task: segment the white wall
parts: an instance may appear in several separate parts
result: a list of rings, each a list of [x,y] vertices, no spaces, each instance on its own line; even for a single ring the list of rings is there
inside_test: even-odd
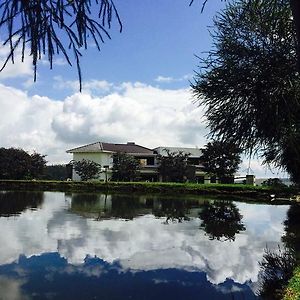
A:
[[[97,153],[73,153],[73,160],[78,161],[82,160],[83,159],[92,161],[101,165],[102,168],[103,166],[108,165],[111,169],[113,165],[112,153],[99,152]],[[80,181],[81,179],[79,175],[73,170],[72,175],[72,179],[76,181]],[[100,173],[97,179],[104,180],[105,180],[105,173],[103,172],[101,173]],[[111,172],[108,172],[108,178],[109,180],[111,176]]]

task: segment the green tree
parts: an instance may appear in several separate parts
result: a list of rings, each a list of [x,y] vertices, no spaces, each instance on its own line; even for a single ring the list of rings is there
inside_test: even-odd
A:
[[[222,183],[232,183],[234,174],[238,169],[241,162],[241,150],[235,144],[228,142],[213,141],[208,143],[202,151],[203,155],[202,154],[201,159],[203,166],[203,170],[212,176],[216,176],[220,181]]]
[[[30,173],[31,177],[36,178],[41,178],[45,171],[47,162],[45,159],[46,155],[42,155],[36,152],[35,152],[29,156],[31,156],[31,162]]]
[[[140,165],[138,161],[132,156],[122,152],[118,152],[113,154],[113,159],[112,180],[115,181],[133,181],[137,179],[139,174]]]
[[[215,18],[215,29],[213,34],[214,46],[207,58],[201,61],[201,67],[199,72],[195,77],[195,81],[192,87],[199,104],[205,106],[208,123],[212,137],[218,140],[232,142],[250,154],[257,153],[261,154],[266,163],[272,163],[283,168],[292,175],[295,181],[300,181],[300,136],[299,132],[300,124],[299,118],[300,112],[299,96],[300,92],[300,79],[297,67],[297,44],[296,33],[288,0],[259,0],[253,1],[241,0],[230,3],[224,11]]]
[[[282,188],[287,187],[281,179],[277,178],[268,178],[268,179],[262,182],[262,186],[268,186],[278,188]]]
[[[90,160],[83,159],[79,161],[75,161],[75,160],[71,162],[76,173],[80,176],[81,180],[86,181],[88,180],[97,178],[97,177],[101,170],[101,165],[95,162]]]
[[[69,166],[64,164],[61,164],[57,165],[50,165],[46,166],[44,178],[48,180],[65,180],[72,177],[72,172],[69,172],[68,167]],[[71,167],[72,169],[72,166]]]
[[[29,154],[25,151],[21,149],[13,148],[0,148],[0,179],[12,179],[19,180],[24,179],[37,178],[41,177],[45,168],[46,164],[45,156],[38,153]]]
[[[163,149],[166,153],[166,155],[159,155],[157,156],[158,164],[158,170],[159,174],[162,178],[162,181],[177,182],[182,182],[186,181],[186,177],[188,168],[188,157],[191,155],[180,151],[176,152],[172,152],[168,149]]]

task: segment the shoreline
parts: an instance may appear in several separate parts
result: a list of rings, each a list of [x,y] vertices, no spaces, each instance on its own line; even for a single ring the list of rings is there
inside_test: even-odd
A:
[[[239,184],[206,184],[184,183],[172,183],[150,182],[110,182],[86,181],[56,181],[34,180],[0,180],[0,190],[31,191],[48,191],[71,192],[125,192],[148,193],[170,194],[205,195],[232,196],[243,197],[257,201],[263,201],[267,203],[271,203],[278,204],[278,202],[287,204],[295,202],[295,200],[291,200],[290,197],[299,194],[300,190],[294,187],[277,188],[271,187],[254,186]],[[271,195],[275,195],[274,199]]]

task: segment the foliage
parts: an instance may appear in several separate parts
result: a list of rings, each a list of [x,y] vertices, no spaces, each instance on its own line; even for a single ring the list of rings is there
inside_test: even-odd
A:
[[[270,178],[266,180],[261,183],[263,186],[267,186],[279,188],[283,188],[286,187],[286,186],[281,179],[277,178]]]
[[[264,254],[263,259],[260,263],[261,273],[259,294],[263,299],[276,300],[282,300],[283,289],[288,282],[291,277],[296,266],[296,261],[295,256],[293,251],[287,248],[282,249],[279,247],[277,252],[273,252],[267,248]]]
[[[239,211],[235,204],[231,201],[216,201],[212,203],[208,202],[204,203],[202,210],[199,215],[202,221],[201,228],[205,230],[210,239],[225,240],[235,241],[235,235],[240,232],[246,229],[242,222],[242,216]]]
[[[22,53],[21,60],[24,61],[26,47],[30,48],[30,54],[32,58],[32,63],[34,67],[34,79],[36,80],[37,65],[39,60],[47,58],[52,69],[54,57],[61,54],[69,65],[73,65],[69,54],[74,54],[74,59],[77,66],[81,90],[81,74],[80,65],[81,49],[87,49],[89,43],[93,42],[100,52],[100,44],[104,42],[104,37],[111,38],[107,30],[111,27],[113,16],[117,19],[122,30],[121,22],[115,6],[112,0],[2,0],[0,6],[0,30],[4,31],[7,38],[4,41],[4,45],[9,45],[10,52],[1,70],[4,68],[9,60],[14,61],[15,52],[20,48]]]
[[[300,181],[300,136],[299,132],[300,124],[300,104],[299,100],[300,90],[300,77],[297,67],[297,42],[295,30],[288,0],[258,0],[254,1],[240,0],[228,4],[226,9],[214,19],[215,29],[213,33],[214,47],[209,53],[206,59],[202,60],[199,73],[195,77],[195,82],[191,86],[199,104],[206,107],[206,115],[211,132],[211,136],[218,140],[225,141],[230,141],[240,146],[243,150],[247,150],[250,155],[258,151],[264,158],[266,162],[281,166],[290,173],[295,181]]]
[[[300,267],[297,267],[294,272],[293,276],[289,282],[287,287],[285,290],[283,300],[296,300],[300,299]]]
[[[31,156],[31,164],[30,173],[31,177],[36,178],[40,178],[41,175],[44,174],[44,173],[46,166],[47,161],[45,159],[46,155],[42,155],[36,152],[35,152],[29,156]]]
[[[203,154],[201,158],[203,166],[203,170],[211,175],[215,175],[219,179],[221,183],[227,183],[231,181],[235,173],[238,169],[241,162],[240,154],[241,156],[241,151],[235,144],[228,142],[214,141],[208,143],[204,149],[202,150]]]
[[[138,161],[132,156],[125,153],[119,152],[113,154],[113,167],[112,180],[115,181],[132,181],[136,180],[139,174],[140,165]]]
[[[45,172],[44,179],[49,180],[65,180],[72,177],[72,172],[69,172],[68,167],[68,165],[63,164],[59,164],[57,165],[52,165],[46,166]]]
[[[81,180],[85,181],[96,178],[99,173],[100,173],[101,169],[101,165],[95,162],[90,160],[83,159],[79,161],[74,161],[74,160],[71,162],[76,173],[80,176]]]
[[[300,234],[299,230],[300,226],[300,217],[299,219],[300,211],[300,207],[299,203],[293,203],[289,208],[287,212],[287,218],[284,222],[284,225],[285,233],[282,237],[282,240],[288,248],[293,249],[295,252],[296,257],[300,262]]]
[[[13,148],[0,148],[0,179],[14,179],[16,180],[21,179],[40,178],[44,171],[46,164],[45,156],[35,152],[31,155],[25,151],[21,149]]]
[[[166,155],[159,155],[157,156],[158,164],[158,170],[159,174],[162,178],[162,181],[173,182],[185,182],[187,178],[186,175],[187,175],[188,165],[188,157],[191,155],[180,151],[176,152],[172,152],[168,149],[163,149],[166,153]]]

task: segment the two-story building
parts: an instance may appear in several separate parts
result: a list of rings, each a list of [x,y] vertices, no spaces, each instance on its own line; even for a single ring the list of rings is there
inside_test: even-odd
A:
[[[181,152],[189,154],[188,161],[190,168],[190,176],[195,178],[199,182],[204,182],[205,174],[202,170],[200,158],[202,154],[202,150],[198,148],[167,147],[163,147],[163,146],[152,149],[147,148],[143,146],[135,144],[134,142],[128,142],[125,144],[119,144],[100,142],[96,142],[94,143],[67,150],[67,153],[73,154],[73,160],[78,161],[84,159],[93,161],[101,165],[105,172],[100,173],[97,179],[102,180],[110,179],[112,175],[113,159],[113,154],[118,152],[125,153],[132,156],[140,162],[140,176],[142,180],[153,181],[161,181],[158,172],[158,166],[157,155],[168,156],[168,151],[173,152]],[[73,170],[72,175],[72,180],[81,180],[80,176]]]

